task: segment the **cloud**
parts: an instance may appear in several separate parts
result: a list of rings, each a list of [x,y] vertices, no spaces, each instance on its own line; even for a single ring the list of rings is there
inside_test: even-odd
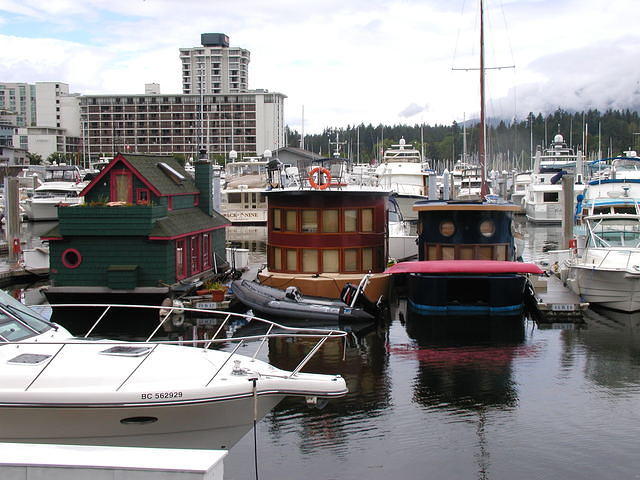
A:
[[[421,106],[414,103],[412,103],[404,109],[398,113],[398,116],[404,118],[409,118],[414,116],[427,110],[428,105]]]

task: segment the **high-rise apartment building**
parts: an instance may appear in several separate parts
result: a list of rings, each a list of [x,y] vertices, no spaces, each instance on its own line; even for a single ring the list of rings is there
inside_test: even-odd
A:
[[[102,155],[113,155],[118,152],[180,154],[189,157],[197,158],[199,147],[205,147],[208,153],[226,156],[232,149],[243,155],[261,154],[266,149],[274,150],[284,145],[284,103],[285,95],[264,90],[257,90],[243,93],[225,95],[221,94],[193,95],[178,94],[98,95],[84,95],[80,97],[84,153],[92,159]]]
[[[201,47],[179,48],[182,67],[183,94],[218,94],[243,93],[248,91],[248,67],[250,59],[250,52],[245,49],[229,46],[229,37],[221,33],[202,33],[201,38]]]
[[[0,82],[0,110],[4,110],[16,113],[16,126],[25,127],[36,125],[36,85],[25,83],[12,83]]]

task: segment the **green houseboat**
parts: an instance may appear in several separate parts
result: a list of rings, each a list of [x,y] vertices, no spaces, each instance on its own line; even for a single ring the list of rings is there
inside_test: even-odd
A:
[[[83,205],[58,207],[59,224],[42,237],[50,244],[50,286],[45,293],[50,303],[110,303],[159,305],[164,299],[182,292],[195,281],[223,271],[228,267],[225,257],[225,227],[231,223],[213,209],[212,184],[213,168],[210,162],[203,160],[196,161],[194,180],[172,156],[118,154],[81,193],[86,199]]]

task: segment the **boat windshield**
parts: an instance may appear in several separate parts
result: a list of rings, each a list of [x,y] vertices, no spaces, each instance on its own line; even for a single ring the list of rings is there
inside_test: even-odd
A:
[[[640,247],[640,222],[629,223],[631,222],[609,221],[602,220],[591,226],[591,236],[594,247],[602,248],[613,247]]]
[[[52,324],[41,318],[38,314],[21,303],[5,292],[0,289],[0,346],[2,341],[16,341],[25,339],[43,333],[52,328]]]

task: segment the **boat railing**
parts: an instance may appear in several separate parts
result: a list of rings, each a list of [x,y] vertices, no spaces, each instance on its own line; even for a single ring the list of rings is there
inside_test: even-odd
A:
[[[280,338],[301,339],[318,339],[311,349],[289,374],[288,379],[298,374],[328,340],[342,338],[344,343],[343,352],[346,347],[347,332],[339,330],[314,328],[290,327],[250,314],[176,306],[160,306],[113,304],[52,304],[51,308],[105,308],[99,314],[98,318],[84,336],[66,340],[28,341],[30,340],[11,341],[0,337],[0,345],[60,345],[59,349],[54,353],[27,386],[25,392],[38,380],[65,348],[86,345],[96,345],[96,341],[88,338],[111,310],[119,308],[128,309],[147,309],[158,310],[160,319],[153,331],[144,341],[129,340],[125,341],[108,340],[108,346],[149,346],[150,350],[141,355],[141,360],[128,374],[116,389],[120,390],[152,355],[160,345],[185,345],[185,340],[152,340],[153,336],[170,320],[174,312],[213,315],[223,319],[211,338],[188,340],[188,343],[194,346],[202,346],[204,350],[209,349],[212,345],[237,342],[232,350],[206,383],[205,387],[211,383],[230,361],[241,347],[249,342],[260,342],[250,359],[254,362],[268,339]],[[266,332],[242,336],[218,336],[234,320],[262,323],[267,327]],[[14,313],[7,311],[9,315],[24,324]]]

